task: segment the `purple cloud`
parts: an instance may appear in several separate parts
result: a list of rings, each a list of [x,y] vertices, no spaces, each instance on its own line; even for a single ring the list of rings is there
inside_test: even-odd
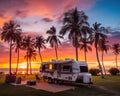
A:
[[[52,22],[53,20],[49,18],[43,18],[42,20],[45,22]]]

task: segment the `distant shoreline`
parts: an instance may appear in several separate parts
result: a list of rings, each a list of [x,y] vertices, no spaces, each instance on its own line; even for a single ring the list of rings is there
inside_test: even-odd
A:
[[[0,72],[4,72],[4,74],[8,74],[9,72],[9,68],[0,68]],[[33,68],[32,71],[34,73],[39,73],[39,68]],[[23,69],[19,68],[18,71],[18,73],[26,72],[26,69]],[[14,73],[16,69],[17,68],[12,68],[11,71],[12,69],[12,73]]]

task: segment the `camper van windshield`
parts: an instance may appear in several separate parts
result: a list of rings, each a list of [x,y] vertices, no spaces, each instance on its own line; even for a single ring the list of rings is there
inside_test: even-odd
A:
[[[88,67],[86,66],[80,66],[80,71],[83,72],[88,72]]]

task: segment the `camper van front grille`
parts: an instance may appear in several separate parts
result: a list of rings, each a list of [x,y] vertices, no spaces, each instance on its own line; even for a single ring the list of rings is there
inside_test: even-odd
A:
[[[88,67],[86,66],[80,66],[80,72],[88,72]]]

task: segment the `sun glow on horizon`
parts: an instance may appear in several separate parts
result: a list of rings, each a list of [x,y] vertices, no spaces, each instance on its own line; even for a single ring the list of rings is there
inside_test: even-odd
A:
[[[28,67],[25,65],[21,65],[20,68],[22,69],[26,69]]]

